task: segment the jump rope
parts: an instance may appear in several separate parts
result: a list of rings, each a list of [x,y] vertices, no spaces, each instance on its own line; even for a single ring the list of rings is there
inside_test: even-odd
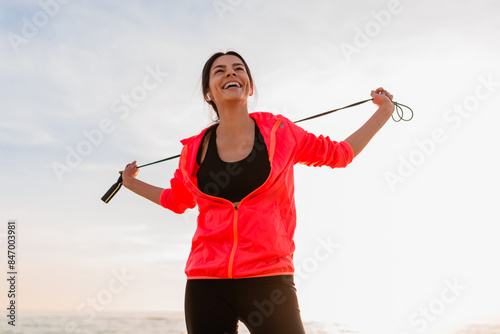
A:
[[[395,106],[395,110],[391,117],[395,122],[404,121],[409,121],[413,118],[414,112],[410,107],[398,102],[392,101]],[[372,99],[368,99],[366,100],[360,101],[346,106],[325,112],[295,121],[294,123],[298,123],[320,117],[327,115],[331,113],[352,107],[374,100]],[[103,202],[108,203],[116,194],[120,189],[123,182],[122,176],[121,174],[116,183],[112,185],[108,191],[104,195],[101,199]],[[180,154],[149,163],[136,167],[141,168],[148,166],[175,159],[180,157]],[[403,108],[407,108],[410,113],[409,117],[405,118],[404,112]]]

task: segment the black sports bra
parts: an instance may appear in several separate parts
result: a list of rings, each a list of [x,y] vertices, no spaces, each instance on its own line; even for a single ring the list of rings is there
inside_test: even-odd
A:
[[[225,162],[221,160],[217,152],[216,139],[216,129],[218,125],[214,126],[209,141],[205,157],[197,173],[198,188],[203,192],[208,195],[224,198],[232,202],[238,202],[262,185],[268,177],[270,172],[270,163],[266,145],[262,135],[256,123],[255,125],[255,137],[253,149],[247,157],[237,162]]]

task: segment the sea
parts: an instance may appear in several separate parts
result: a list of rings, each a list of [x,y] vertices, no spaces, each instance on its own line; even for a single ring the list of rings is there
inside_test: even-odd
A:
[[[180,312],[142,313],[97,313],[94,318],[82,317],[76,313],[30,312],[25,311],[18,315],[14,326],[8,325],[9,319],[3,320],[0,329],[0,334],[123,334],[187,334],[184,319],[184,314]],[[341,324],[317,322],[303,322],[308,334],[325,334],[329,333],[336,334],[354,334],[359,332],[350,330]],[[248,334],[250,333],[242,323],[238,323],[238,334]]]
[[[14,326],[8,324],[8,318],[4,319],[0,325],[0,334],[7,334],[127,334],[187,334],[183,312],[141,313],[99,313],[92,319],[83,317],[75,313],[31,312],[23,312],[17,316]],[[304,324],[307,334],[367,334],[349,328],[345,325],[337,323],[332,323],[305,321]],[[445,334],[500,334],[500,323],[496,324],[479,324],[464,326]],[[239,323],[238,334],[250,334],[243,324]]]

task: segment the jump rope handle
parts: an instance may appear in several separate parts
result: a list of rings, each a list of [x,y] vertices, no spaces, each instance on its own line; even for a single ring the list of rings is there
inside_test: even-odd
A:
[[[120,176],[115,184],[112,185],[109,189],[104,195],[101,199],[103,202],[108,203],[120,189],[122,185],[123,181],[122,175],[120,175]]]

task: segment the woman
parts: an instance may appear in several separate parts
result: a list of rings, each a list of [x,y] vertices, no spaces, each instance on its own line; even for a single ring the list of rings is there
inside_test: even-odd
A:
[[[295,248],[293,238],[296,221],[294,197],[293,165],[299,163],[314,166],[346,167],[389,118],[394,110],[391,95],[381,87],[370,93],[378,109],[366,123],[343,142],[335,142],[326,137],[310,134],[283,116],[260,112],[248,114],[247,99],[253,94],[254,84],[248,65],[237,52],[215,53],[205,64],[202,75],[202,88],[205,99],[218,115],[218,122],[197,135],[184,140],[179,165],[168,189],[154,187],[137,179],[138,170],[135,162],[127,165],[123,173],[123,185],[134,192],[177,213],[181,213],[198,205],[199,213],[197,225],[185,271],[187,278],[185,297],[185,312],[187,329],[190,334],[233,333],[237,332],[237,321],[242,320],[252,333],[304,333],[293,280],[294,267],[292,261]]]

